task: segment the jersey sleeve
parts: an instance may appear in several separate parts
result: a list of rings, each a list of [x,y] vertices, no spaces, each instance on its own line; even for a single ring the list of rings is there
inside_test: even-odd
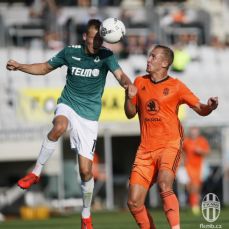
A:
[[[116,59],[113,53],[112,55],[110,55],[107,59],[106,63],[108,68],[112,73],[116,70],[120,68],[121,68]]]
[[[63,49],[53,57],[49,60],[48,59],[48,64],[52,66],[53,68],[57,68],[62,66],[65,65],[66,65],[66,57],[65,59],[66,53],[66,48]]]
[[[179,87],[179,98],[181,102],[181,104],[187,104],[189,107],[193,107],[200,102],[199,98],[195,95],[194,94],[185,84],[180,81],[178,82],[180,82]]]

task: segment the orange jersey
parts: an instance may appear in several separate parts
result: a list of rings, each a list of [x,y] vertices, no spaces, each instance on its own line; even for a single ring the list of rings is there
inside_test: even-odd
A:
[[[175,147],[179,147],[181,138],[183,137],[183,129],[178,118],[178,109],[181,104],[186,104],[191,107],[199,103],[199,99],[180,81],[171,77],[168,77],[164,80],[156,83],[151,80],[149,75],[145,75],[136,78],[134,83],[138,90],[137,95],[131,100],[136,106],[139,117],[141,134],[141,141],[139,149],[147,151],[152,151],[159,148],[164,147],[169,144]]]
[[[184,159],[186,169],[191,170],[198,171],[200,174],[202,164],[204,159],[203,155],[201,155],[195,152],[197,148],[206,154],[208,154],[210,147],[206,138],[200,136],[195,139],[192,139],[188,137],[184,139],[183,148],[185,155],[185,161]]]

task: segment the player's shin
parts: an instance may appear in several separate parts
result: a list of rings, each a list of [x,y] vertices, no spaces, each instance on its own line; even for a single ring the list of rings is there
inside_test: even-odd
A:
[[[88,181],[84,182],[83,180],[81,183],[81,188],[83,201],[82,218],[89,218],[90,216],[90,211],[93,194],[94,184],[94,179],[93,177]]]
[[[134,218],[136,222],[139,226],[142,229],[156,229],[155,224],[154,226],[153,220],[149,213],[144,205],[138,208],[133,208],[129,207],[130,211]]]
[[[37,176],[41,176],[40,175],[42,171],[43,167],[45,164],[49,159],[52,155],[55,150],[57,143],[57,141],[55,142],[49,140],[47,136],[46,136],[44,140],[41,148],[40,153],[37,160],[35,167],[32,172],[33,173]]]
[[[178,229],[180,228],[180,224],[179,207],[179,203],[177,198],[173,191],[174,190],[170,190],[170,191],[161,192],[160,194],[163,204],[163,209],[165,213],[169,224],[171,229]]]

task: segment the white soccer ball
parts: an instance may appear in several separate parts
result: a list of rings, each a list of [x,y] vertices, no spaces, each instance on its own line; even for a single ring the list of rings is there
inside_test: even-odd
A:
[[[100,28],[99,33],[100,31],[100,35],[103,39],[105,41],[109,43],[116,43],[120,41],[122,39],[126,32],[126,30],[125,26],[123,22],[116,18],[108,18],[104,20],[101,25]]]

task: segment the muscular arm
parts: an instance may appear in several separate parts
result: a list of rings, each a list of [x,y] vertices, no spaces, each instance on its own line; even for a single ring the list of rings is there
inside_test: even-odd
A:
[[[137,88],[133,85],[128,77],[121,69],[117,69],[114,73],[114,75],[118,81],[121,86],[125,89],[126,89],[125,94],[125,102],[124,107],[125,113],[128,119],[129,119],[133,118],[136,114],[137,113],[135,105],[132,104],[131,99],[135,96],[137,92]]]
[[[52,66],[48,64],[48,62],[43,63],[27,64],[22,64],[17,62],[13,60],[9,60],[7,63],[6,68],[11,71],[21,71],[29,74],[36,75],[44,75],[54,70]]]
[[[133,85],[129,85],[127,89],[126,88],[125,99],[124,107],[125,113],[128,119],[130,119],[134,117],[136,115],[137,111],[136,106],[132,103],[131,99],[135,96],[136,96],[137,92],[137,88]]]
[[[119,83],[123,88],[127,89],[128,85],[132,84],[130,80],[126,74],[121,70],[123,69],[117,69],[114,73],[115,78],[117,79]]]
[[[214,110],[218,107],[218,97],[211,97],[210,99],[209,97],[207,104],[198,103],[200,104],[197,104],[194,108],[193,106],[193,110],[197,113],[202,116],[206,116],[208,115]]]

